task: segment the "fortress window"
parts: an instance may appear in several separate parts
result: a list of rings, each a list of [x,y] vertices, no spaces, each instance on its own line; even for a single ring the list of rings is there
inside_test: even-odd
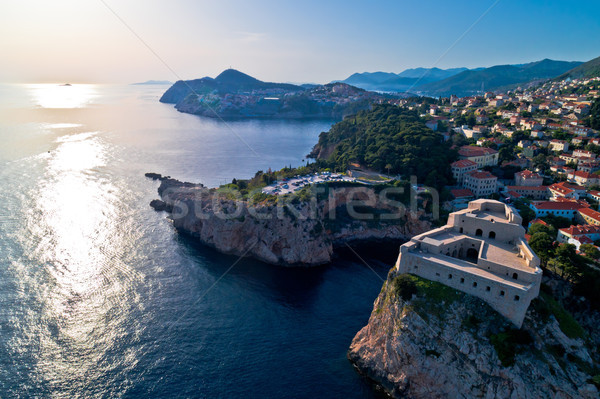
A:
[[[452,277],[452,274],[449,274],[448,277],[448,279],[452,279],[453,275]]]
[[[512,278],[516,280],[517,278],[518,280],[518,274],[517,273],[513,273]]]
[[[473,287],[477,287],[478,283],[477,285],[477,282],[473,282]]]
[[[517,295],[515,295],[514,298],[515,301],[519,301],[520,299],[521,298]]]
[[[463,233],[463,227],[460,228],[460,233]]]
[[[489,234],[489,238],[495,239],[496,235],[497,234],[493,231],[490,231]]]
[[[491,287],[490,286],[486,286],[486,290],[487,292],[491,291]]]
[[[460,283],[464,283],[465,281],[464,277],[463,279],[462,277],[460,280]]]
[[[441,274],[436,272],[435,274],[437,277],[441,276],[439,275]]]
[[[503,296],[501,297],[505,296],[505,291],[501,290],[500,292],[500,296]]]
[[[483,234],[483,233],[482,229],[477,229],[475,235],[478,236],[482,236]]]

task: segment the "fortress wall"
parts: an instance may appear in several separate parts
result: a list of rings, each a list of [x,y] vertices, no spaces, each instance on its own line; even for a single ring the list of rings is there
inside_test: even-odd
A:
[[[540,260],[535,254],[526,241],[521,238],[519,238],[516,243],[519,250],[520,255],[526,260],[529,266],[534,270],[538,268],[540,264]]]
[[[487,220],[461,215],[457,220],[458,232],[462,228],[464,234],[471,236],[476,237],[478,229],[482,230],[482,237],[486,238],[490,238],[490,232],[495,232],[495,239],[504,242],[509,242],[516,237],[524,236],[526,230],[520,225],[509,224],[500,222],[492,222]]]
[[[399,273],[410,273],[429,280],[438,282],[458,290],[477,297],[485,301],[494,309],[507,318],[517,326],[521,326],[527,309],[531,301],[538,294],[526,289],[519,289],[500,282],[489,280],[458,270],[448,268],[443,265],[426,260],[408,253],[400,261]],[[514,300],[517,295],[518,300]]]
[[[489,271],[501,277],[523,284],[533,283],[537,280],[537,276],[534,272],[533,269],[529,272],[518,270],[491,262],[485,259],[480,258],[477,265],[480,269]],[[515,280],[514,276],[515,272],[517,276]]]

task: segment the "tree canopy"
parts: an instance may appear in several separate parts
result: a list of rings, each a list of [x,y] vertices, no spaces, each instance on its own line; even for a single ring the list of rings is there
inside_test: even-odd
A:
[[[391,105],[375,105],[372,110],[360,112],[336,124],[327,132],[320,134],[318,148],[334,148],[326,160],[333,169],[345,169],[355,162],[365,168],[381,172],[388,172],[406,177],[415,175],[420,183],[439,188],[451,182],[450,164],[458,157],[456,151],[450,149],[450,144],[443,141],[443,137],[425,126],[424,120],[419,117],[417,112]]]

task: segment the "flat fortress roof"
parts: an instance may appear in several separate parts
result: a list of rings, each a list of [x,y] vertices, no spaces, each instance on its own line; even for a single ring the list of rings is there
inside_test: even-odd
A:
[[[481,237],[473,237],[463,234],[450,231],[447,231],[425,237],[419,241],[432,245],[449,245],[456,241],[467,239],[484,242],[485,244],[479,256],[483,259],[500,265],[510,267],[516,270],[528,273],[533,273],[536,271],[527,265],[526,260],[518,256],[518,252],[514,250],[515,246],[503,243],[493,239],[488,239]],[[438,255],[446,260],[446,263],[456,260],[456,258],[444,255]],[[412,253],[417,253],[421,250],[409,251]]]
[[[465,214],[468,215],[472,215],[476,217],[477,218],[486,220],[492,222],[490,221],[506,223],[510,223],[506,215],[506,214],[500,212],[488,211],[483,211],[475,210],[475,211],[467,213]]]

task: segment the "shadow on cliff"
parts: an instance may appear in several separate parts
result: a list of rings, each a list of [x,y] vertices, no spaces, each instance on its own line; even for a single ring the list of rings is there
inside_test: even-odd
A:
[[[399,243],[395,242],[373,243],[375,242],[349,244],[352,249],[345,246],[337,249],[333,261],[329,264],[314,267],[289,267],[267,264],[251,258],[244,258],[238,261],[238,256],[223,254],[210,247],[198,242],[196,238],[183,234],[178,234],[176,239],[181,245],[183,250],[193,259],[197,259],[197,265],[207,271],[217,279],[226,273],[227,269],[237,261],[236,265],[227,273],[227,278],[233,280],[241,288],[253,291],[281,302],[286,306],[297,309],[310,308],[315,305],[323,285],[336,280],[338,273],[351,273],[364,274],[367,267],[362,260],[366,261],[371,270],[367,272],[367,276],[380,284],[378,277],[385,279],[390,268],[395,262],[397,256]]]

